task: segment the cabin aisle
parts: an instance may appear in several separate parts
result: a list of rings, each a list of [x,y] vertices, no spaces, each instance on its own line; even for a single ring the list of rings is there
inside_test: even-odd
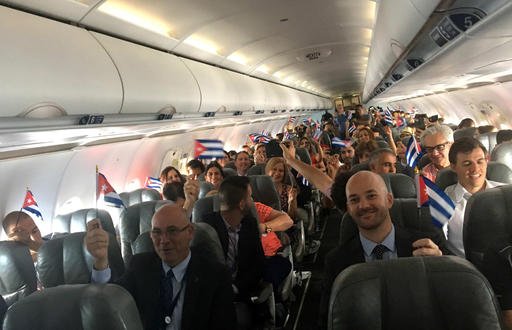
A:
[[[340,212],[336,209],[326,211],[327,215],[322,218],[323,226],[323,230],[318,233],[318,238],[322,242],[317,254],[308,256],[304,259],[302,271],[312,271],[312,277],[304,281],[302,285],[293,292],[296,296],[296,300],[291,309],[291,315],[285,328],[289,330],[307,330],[318,329],[318,310],[321,297],[321,287],[323,276],[324,257],[330,250],[336,246],[339,235],[339,226],[342,216]]]

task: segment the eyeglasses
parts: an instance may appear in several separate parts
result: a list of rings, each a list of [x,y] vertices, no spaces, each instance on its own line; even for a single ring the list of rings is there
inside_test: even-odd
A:
[[[152,229],[151,234],[151,236],[155,238],[155,239],[159,239],[164,235],[168,237],[175,237],[180,233],[186,230],[190,225],[189,223],[182,228],[172,227],[174,226],[169,227],[163,232],[159,229]]]
[[[434,151],[435,150],[439,152],[440,152],[444,151],[447,145],[451,143],[449,142],[444,142],[444,143],[436,145],[437,146],[429,147],[424,147],[424,149],[426,152],[427,153],[433,153]]]

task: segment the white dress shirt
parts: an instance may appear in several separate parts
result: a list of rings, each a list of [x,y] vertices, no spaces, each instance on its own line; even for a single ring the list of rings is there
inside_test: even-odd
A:
[[[455,211],[449,222],[443,226],[443,231],[448,241],[465,256],[465,252],[463,244],[463,228],[465,209],[467,204],[467,200],[472,196],[460,183],[458,183],[445,188],[445,192],[452,200],[456,206]],[[486,180],[484,190],[487,189],[496,187],[505,184],[493,181]]]

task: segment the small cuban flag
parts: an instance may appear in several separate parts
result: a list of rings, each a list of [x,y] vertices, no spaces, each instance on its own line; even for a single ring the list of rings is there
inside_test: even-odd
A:
[[[384,110],[384,120],[387,126],[391,126],[392,127],[394,123],[393,122],[393,117],[389,109],[385,109],[387,110]]]
[[[156,178],[149,176],[147,176],[145,182],[145,187],[150,189],[161,190],[161,189],[163,185],[161,181],[157,178]]]
[[[322,129],[321,131],[318,127],[313,134],[313,139],[316,141],[318,141],[322,133]]]
[[[422,175],[416,174],[415,176],[415,180],[417,191],[417,204],[418,208],[425,206],[428,206],[429,198],[427,193],[427,189],[425,183],[424,178]]]
[[[349,134],[353,134],[355,132],[357,128],[355,124],[356,123],[352,123],[352,125],[348,128],[348,132]]]
[[[32,217],[35,217],[40,220],[43,221],[43,219],[41,211],[31,191],[27,189],[25,198],[22,207],[22,212],[26,213]]]
[[[125,207],[120,197],[116,192],[103,174],[98,172],[97,175],[97,200],[102,196],[104,201],[106,205],[116,207],[118,208]]]
[[[448,195],[437,186],[431,181],[423,176],[423,178],[426,188],[427,193],[429,200],[429,207],[433,223],[438,227],[441,228],[450,220],[453,215],[455,211],[455,206],[453,202]]]
[[[197,139],[195,141],[194,154],[194,158],[202,159],[223,158],[225,153],[223,151],[224,147],[223,142],[219,140]]]
[[[295,136],[295,134],[293,133],[291,133],[287,131],[284,134],[284,140],[292,140]]]
[[[288,122],[293,124],[296,123],[297,118],[295,117],[289,117],[289,118]]]
[[[333,137],[331,141],[332,146],[335,147],[340,148],[344,148],[350,145],[350,141],[343,140],[337,137]]]
[[[415,168],[417,163],[421,158],[422,154],[420,145],[415,140],[414,136],[411,136],[408,143],[405,154],[406,156],[407,165],[412,168]]]
[[[249,135],[249,139],[254,143],[263,143],[265,144],[271,141],[271,138],[268,136],[262,134],[256,133],[252,133],[250,134]]]

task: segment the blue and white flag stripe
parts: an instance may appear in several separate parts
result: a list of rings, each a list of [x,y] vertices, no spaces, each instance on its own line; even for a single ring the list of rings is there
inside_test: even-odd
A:
[[[384,119],[386,124],[390,126],[393,126],[393,117],[389,109],[385,109],[387,110],[384,110]]]
[[[333,137],[331,141],[332,146],[340,148],[343,148],[347,146],[347,142],[337,137]]]
[[[415,136],[411,136],[408,143],[406,150],[406,160],[408,165],[412,168],[414,168],[421,157],[421,153],[419,149],[418,151],[418,146],[414,137]]]
[[[146,182],[146,188],[159,190],[161,189],[163,185],[161,181],[157,178],[151,177],[147,177]]]
[[[453,215],[455,211],[455,206],[453,202],[448,195],[437,186],[431,181],[424,177],[424,180],[429,198],[429,206],[432,219],[434,224],[439,227],[443,227],[450,220]]]

